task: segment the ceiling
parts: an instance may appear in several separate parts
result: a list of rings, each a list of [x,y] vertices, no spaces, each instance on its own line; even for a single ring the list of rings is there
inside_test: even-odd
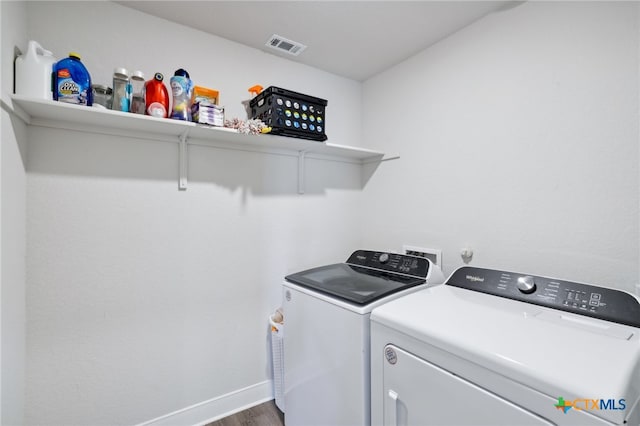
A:
[[[404,60],[489,13],[517,5],[523,1],[400,1],[394,0],[380,1],[141,1],[116,1],[128,7],[283,57],[301,63],[358,81],[362,81]],[[266,47],[265,43],[274,33],[308,46],[298,57]]]

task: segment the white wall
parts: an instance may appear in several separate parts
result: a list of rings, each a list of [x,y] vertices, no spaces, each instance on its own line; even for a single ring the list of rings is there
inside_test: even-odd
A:
[[[399,247],[404,243],[443,249],[446,274],[463,264],[458,251],[467,245],[476,251],[472,264],[567,278],[613,286],[634,292],[639,278],[638,85],[638,3],[632,2],[528,2],[514,9],[490,15],[393,68],[364,83],[363,141],[372,147],[401,154],[401,159],[387,164],[373,175],[365,190],[365,211],[372,212],[364,216],[365,246]]]
[[[0,186],[0,232],[1,236],[0,255],[0,302],[1,343],[0,367],[1,385],[0,424],[5,425],[23,424],[25,359],[25,199],[26,177],[25,173],[26,139],[26,130],[24,124],[3,109],[1,113]],[[1,95],[3,100],[10,102],[8,96],[13,92],[13,64],[14,46],[24,50],[26,46],[26,5],[22,2],[0,2],[1,34]]]
[[[270,378],[267,317],[280,303],[280,287],[283,275],[320,264],[341,261],[360,245],[358,209],[362,187],[358,165],[310,159],[307,163],[307,194],[297,195],[297,158],[192,146],[189,150],[189,190],[177,191],[178,160],[176,144],[31,127],[29,133],[27,200],[27,424],[127,424],[145,421],[249,386],[259,386]],[[219,89],[229,116],[240,115],[247,88],[256,83],[277,85],[330,99],[327,131],[333,143],[359,144],[361,84],[303,66],[110,3],[28,3],[28,35],[60,57],[72,50],[80,52],[95,81],[109,82],[114,66],[142,69],[148,76],[159,70],[167,76],[180,66],[188,70],[196,83]]]
[[[96,82],[108,83],[115,65],[168,75],[183,66],[199,84],[220,89],[229,115],[241,115],[247,87],[257,83],[278,85],[329,99],[328,133],[333,143],[364,145],[403,155],[377,169],[361,194],[359,168],[343,163],[308,161],[306,196],[296,195],[296,158],[195,147],[190,150],[189,190],[178,193],[176,145],[30,127],[27,192],[27,424],[113,424],[141,422],[269,379],[267,315],[279,302],[280,278],[289,272],[343,259],[352,248],[398,248],[404,243],[443,248],[447,274],[461,263],[457,253],[464,244],[476,249],[473,264],[539,273],[631,289],[638,280],[639,239],[638,132],[638,5],[633,3],[530,3],[483,19],[394,68],[361,85],[109,3],[28,3],[28,35],[62,58],[70,50],[80,51]]]

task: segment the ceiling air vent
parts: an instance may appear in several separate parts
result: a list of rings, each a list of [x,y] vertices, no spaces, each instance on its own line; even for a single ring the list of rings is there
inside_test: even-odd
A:
[[[266,42],[266,46],[270,47],[270,48],[296,56],[300,54],[307,46],[304,45],[298,42],[293,41],[275,34]]]

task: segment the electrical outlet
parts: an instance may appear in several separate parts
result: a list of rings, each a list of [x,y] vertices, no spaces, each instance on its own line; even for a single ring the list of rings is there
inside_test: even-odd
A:
[[[403,253],[409,255],[426,258],[428,259],[438,267],[442,268],[442,250],[436,249],[419,247],[415,246],[403,245]]]

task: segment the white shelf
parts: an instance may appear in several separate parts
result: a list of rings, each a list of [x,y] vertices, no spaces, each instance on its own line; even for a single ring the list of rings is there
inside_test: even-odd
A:
[[[11,95],[12,106],[2,101],[4,108],[12,111],[30,125],[73,130],[91,133],[106,134],[180,143],[181,165],[180,188],[186,190],[186,146],[190,144],[230,149],[298,156],[300,163],[299,192],[304,193],[304,158],[315,158],[361,164],[374,163],[399,158],[398,156],[387,156],[382,152],[328,143],[270,135],[247,135],[226,129],[177,120],[166,119],[98,108],[81,106],[52,101],[37,99],[16,95]]]

